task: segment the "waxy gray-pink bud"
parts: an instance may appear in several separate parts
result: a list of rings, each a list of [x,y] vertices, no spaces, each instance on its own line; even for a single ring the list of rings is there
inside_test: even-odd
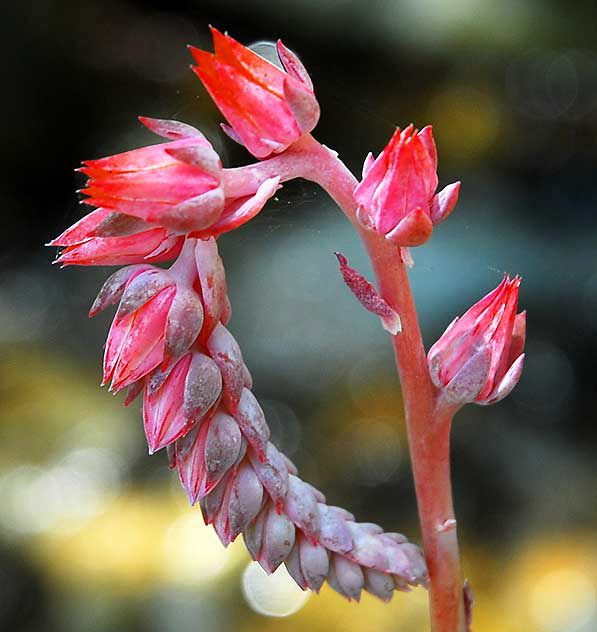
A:
[[[294,544],[295,538],[295,527],[291,520],[284,514],[278,514],[273,506],[269,505],[267,517],[264,523],[261,549],[258,561],[267,573],[273,573],[289,554]]]
[[[365,581],[363,571],[359,565],[339,555],[332,555],[328,578],[328,582],[333,589],[350,600],[360,601],[360,597]]]
[[[219,369],[212,359],[202,353],[193,353],[192,359],[185,382],[183,412],[186,417],[198,420],[213,406],[220,396],[222,387],[221,375]]]
[[[152,269],[152,266],[144,264],[132,265],[120,269],[108,277],[102,286],[96,298],[89,311],[89,317],[93,316],[119,301],[127,285],[135,276]]]
[[[137,310],[154,297],[157,293],[166,288],[174,286],[174,282],[168,273],[157,268],[152,268],[134,277],[126,286],[117,311],[115,319],[119,320],[131,313]]]
[[[382,601],[386,602],[390,601],[394,593],[395,587],[394,581],[391,575],[369,568],[364,568],[365,585],[364,583],[365,590],[381,599]]]
[[[289,477],[287,468],[282,455],[272,443],[268,442],[265,454],[265,460],[260,459],[253,449],[248,450],[249,458],[257,476],[262,484],[270,495],[275,506],[278,511],[282,511],[288,490]]]
[[[229,505],[228,506],[228,530],[231,541],[235,539],[240,533],[246,529],[249,524],[255,517],[261,508],[263,497],[263,487],[250,464],[245,462],[240,465],[234,476],[234,479],[231,485]]]
[[[237,411],[245,380],[245,370],[241,351],[237,342],[229,331],[219,322],[215,327],[207,342],[207,347],[211,356],[218,366],[222,374],[223,384],[223,402],[233,415]]]
[[[252,392],[245,388],[243,388],[237,411],[235,417],[246,439],[255,450],[261,459],[265,458],[266,449],[270,434],[263,411]]]
[[[297,527],[302,530],[305,535],[314,542],[318,540],[320,527],[319,514],[316,498],[303,482],[297,477],[293,475],[288,475],[288,490],[285,501],[284,510]]]
[[[203,322],[203,309],[200,298],[193,289],[182,286],[177,286],[177,290],[168,313],[168,319],[165,336],[164,361],[169,362],[185,353],[198,336]]]
[[[205,463],[206,475],[203,489],[200,494],[207,493],[212,490],[235,462],[238,456],[241,444],[241,433],[238,425],[232,417],[222,412],[217,412],[210,421],[205,441]]]
[[[348,527],[343,513],[335,510],[339,508],[330,507],[319,502],[318,506],[320,521],[320,532],[319,539],[322,545],[334,552],[343,553],[350,551],[353,547],[353,543],[352,536]]]
[[[318,592],[323,584],[329,572],[329,554],[322,545],[313,543],[303,536],[299,536],[299,558],[301,566],[301,570],[307,586],[313,591]]]

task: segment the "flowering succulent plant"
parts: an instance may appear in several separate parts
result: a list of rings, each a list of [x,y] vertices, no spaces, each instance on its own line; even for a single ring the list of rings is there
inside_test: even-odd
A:
[[[197,504],[225,546],[242,534],[249,553],[270,574],[282,563],[301,588],[319,591],[324,582],[349,599],[358,600],[363,589],[384,600],[417,584],[429,587],[433,632],[463,632],[470,628],[472,593],[462,580],[450,486],[449,433],[454,411],[467,402],[489,404],[504,398],[515,385],[522,371],[525,317],[516,313],[520,278],[508,278],[451,325],[425,356],[405,267],[411,263],[408,248],[425,244],[435,225],[446,218],[456,205],[460,183],[451,184],[437,194],[437,152],[430,127],[397,129],[377,159],[367,156],[360,184],[333,152],[310,136],[320,114],[309,75],[296,55],[278,41],[281,69],[214,28],[214,54],[192,48],[197,74],[229,123],[224,130],[261,161],[227,170],[200,131],[185,123],[141,117],[142,124],[168,141],[85,162],[80,171],[88,177],[84,202],[97,208],[50,243],[63,249],[56,261],[66,265],[126,265],[107,279],[91,309],[90,316],[118,303],[105,348],[103,383],[115,391],[128,387],[127,404],[143,393],[143,421],[150,454],[166,448],[170,467],[176,470],[191,505]],[[377,289],[336,252],[343,279],[362,305],[379,317],[394,346],[404,397],[424,552],[399,533],[386,533],[378,524],[358,523],[350,512],[328,504],[323,493],[298,477],[297,467],[271,443],[267,420],[252,390],[252,378],[228,324],[231,316],[223,263],[218,253],[217,238],[255,217],[283,182],[297,177],[309,178],[326,189],[356,228],[370,256],[377,281]],[[174,260],[167,270],[152,265]]]

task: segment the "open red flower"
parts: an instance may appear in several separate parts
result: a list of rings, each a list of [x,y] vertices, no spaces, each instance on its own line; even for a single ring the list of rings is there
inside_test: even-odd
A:
[[[281,152],[315,127],[319,118],[320,111],[309,76],[298,58],[278,41],[278,54],[285,68],[285,72],[230,37],[212,28],[215,53],[211,53],[191,47],[191,51],[198,65],[194,69],[216,104],[231,125],[230,135],[243,144],[256,157],[263,158],[273,153]]]
[[[220,181],[222,168],[219,157],[202,134],[191,126],[174,121],[165,121],[141,117],[141,121],[154,132],[170,139],[170,142],[148,146],[100,159],[84,161],[84,166],[79,170],[89,177],[87,185],[81,192],[89,196],[84,203],[138,218],[150,224],[158,225],[179,233],[205,229],[216,221],[222,213],[225,200]]]

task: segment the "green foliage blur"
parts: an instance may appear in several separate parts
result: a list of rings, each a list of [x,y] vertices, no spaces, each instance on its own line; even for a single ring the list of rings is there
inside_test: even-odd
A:
[[[596,205],[597,201],[597,5],[593,2],[446,0],[245,0],[34,0],[5,5],[2,183],[3,218],[0,287],[0,629],[15,632],[142,632],[317,631],[420,632],[427,629],[426,592],[397,593],[389,606],[365,595],[361,604],[349,604],[326,587],[319,596],[302,594],[280,573],[267,580],[250,562],[241,541],[224,550],[196,509],[190,509],[164,454],[147,456],[138,403],[128,408],[99,387],[102,349],[110,314],[89,321],[85,315],[108,269],[51,268],[52,253],[41,246],[83,215],[75,193],[83,181],[73,170],[82,160],[108,155],[156,141],[136,120],[137,115],[180,119],[202,128],[229,167],[251,159],[218,130],[221,118],[189,67],[186,43],[209,49],[210,22],[246,44],[281,39],[300,55],[313,78],[323,114],[314,136],[336,150],[357,174],[368,151],[379,152],[396,126],[433,124],[439,151],[440,183],[463,180],[457,211],[415,255],[412,280],[426,342],[430,346],[451,320],[498,283],[504,272],[523,275],[520,307],[528,311],[527,363],[520,383],[509,399],[491,408],[468,407],[457,416],[453,436],[454,492],[466,572],[476,593],[475,632],[594,632],[597,628],[597,441],[594,382],[597,335]],[[323,192],[303,181],[287,184],[253,222],[220,240],[234,309],[230,327],[240,343],[277,445],[297,463],[304,478],[324,490],[329,501],[418,542],[416,511],[399,391],[390,346],[376,319],[361,310],[341,281],[332,252],[341,250],[360,271],[370,273],[357,236]]]

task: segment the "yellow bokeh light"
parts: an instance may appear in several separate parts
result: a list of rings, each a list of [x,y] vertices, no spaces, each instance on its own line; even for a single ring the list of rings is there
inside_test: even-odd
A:
[[[465,85],[449,85],[435,95],[430,102],[427,119],[435,122],[434,131],[440,152],[444,158],[448,157],[467,160],[473,160],[489,151],[497,140],[500,129],[500,118],[496,100],[486,93]]]
[[[532,620],[543,630],[547,632],[573,632],[583,629],[585,625],[594,619],[596,611],[596,602],[595,585],[589,576],[584,572],[575,567],[558,569],[546,574],[538,580],[531,592],[530,605],[530,612]]]
[[[303,607],[310,595],[310,591],[302,591],[290,576],[282,564],[273,574],[267,575],[258,563],[252,562],[247,565],[242,577],[242,586],[245,599],[250,607],[257,613],[274,617],[285,617],[295,613]]]
[[[222,545],[213,528],[205,525],[198,510],[194,510],[179,517],[168,529],[165,535],[163,545],[162,573],[166,580],[176,583],[195,585],[210,581],[224,573],[246,556],[242,542],[242,538],[237,540],[226,548]]]

